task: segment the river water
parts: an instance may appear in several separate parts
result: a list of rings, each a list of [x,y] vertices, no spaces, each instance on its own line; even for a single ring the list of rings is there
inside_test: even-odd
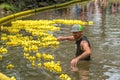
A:
[[[72,79],[73,80],[120,80],[120,32],[120,2],[113,2],[111,3],[106,0],[103,0],[103,2],[100,2],[97,0],[94,2],[90,2],[83,4],[78,3],[70,5],[64,8],[60,9],[56,9],[48,11],[37,13],[35,15],[22,19],[24,20],[33,19],[31,20],[47,19],[51,19],[49,20],[56,19],[73,19],[89,21],[93,21],[95,23],[91,26],[86,26],[84,29],[84,33],[88,38],[91,44],[92,54],[91,53],[92,60],[88,62],[84,61],[80,61],[78,64],[78,70],[76,71],[71,71],[70,67],[70,63],[71,59],[75,57],[75,42],[69,41],[60,41],[60,47],[56,49],[51,51],[54,55],[55,59],[61,61],[62,69],[63,67],[63,72],[68,74]],[[8,75],[9,76],[14,75],[17,79],[18,80],[59,80],[57,76],[57,74],[48,72],[43,69],[33,69],[28,66],[30,65],[26,65],[27,63],[22,59],[22,55],[14,53],[21,53],[21,51],[17,48],[12,48],[10,49],[11,51],[10,52],[12,55],[8,57],[9,59],[3,62],[0,62],[1,68],[0,66],[1,70],[0,71]],[[70,25],[59,25],[61,29],[60,31],[55,33],[56,37],[60,36],[64,36],[73,35],[70,31],[71,27]],[[5,63],[9,63],[10,58],[11,62],[16,63],[17,67],[13,70],[9,71],[4,69],[4,65]]]

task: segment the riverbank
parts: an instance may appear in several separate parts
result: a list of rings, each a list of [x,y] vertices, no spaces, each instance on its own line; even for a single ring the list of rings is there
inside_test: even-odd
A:
[[[32,1],[25,0],[23,1],[18,1],[13,0],[9,1],[0,1],[0,17],[3,17],[8,15],[11,14],[23,11],[27,10],[34,9],[38,8],[52,5],[57,4],[64,3],[65,2],[69,2],[66,0],[54,0],[48,1],[50,0],[44,1],[40,1],[42,0],[36,1],[38,0]]]
[[[12,14],[13,12],[9,10],[10,11],[7,11],[2,8],[0,8],[0,18],[8,15]]]

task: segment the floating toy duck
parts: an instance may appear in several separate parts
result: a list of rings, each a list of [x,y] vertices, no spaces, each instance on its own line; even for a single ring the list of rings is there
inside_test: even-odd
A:
[[[8,69],[13,69],[14,67],[14,65],[12,64],[10,64],[5,67]]]

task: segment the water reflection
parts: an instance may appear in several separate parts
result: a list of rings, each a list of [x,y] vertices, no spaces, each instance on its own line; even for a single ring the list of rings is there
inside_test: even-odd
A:
[[[96,4],[94,14],[96,14],[97,15],[93,18],[95,18],[94,22],[95,21],[95,23],[94,28],[90,29],[91,33],[91,35],[96,35],[96,38],[92,39],[92,41],[96,41],[93,44],[93,57],[94,57],[93,59],[97,61],[92,61],[91,64],[91,68],[90,66],[91,71],[90,75],[91,75],[93,80],[94,79],[97,77],[98,80],[102,79],[107,80],[119,80],[120,78],[117,76],[120,75],[119,70],[118,66],[117,68],[116,66],[120,65],[120,62],[117,61],[119,61],[118,57],[115,57],[120,55],[118,55],[120,50],[117,48],[120,48],[119,45],[120,36],[118,35],[120,35],[119,30],[120,32],[120,28],[118,27],[120,18],[118,14],[119,14],[119,7],[120,9],[119,4],[120,6],[119,2],[117,3],[113,2],[109,2],[106,0],[96,0],[94,4],[95,6]],[[117,6],[114,6],[114,9],[113,6],[115,4],[117,4]],[[116,72],[114,68],[116,67]],[[113,74],[117,74],[116,76]],[[104,67],[107,66],[106,68]],[[96,22],[95,19],[96,20],[97,20]],[[97,50],[94,50],[95,49]],[[116,65],[115,64],[116,62]]]
[[[115,13],[119,11],[120,3],[120,2],[115,3],[117,2],[111,2],[111,3],[106,0],[104,0],[101,2],[102,6],[101,4],[102,11],[104,11],[106,13]],[[100,6],[100,1],[99,4]]]
[[[72,71],[73,74],[75,74],[71,76],[73,77],[73,80],[90,80],[89,74],[90,74],[89,68],[90,68],[90,62],[89,61],[80,61],[76,67],[72,67],[71,71]],[[76,75],[74,76],[74,75]]]

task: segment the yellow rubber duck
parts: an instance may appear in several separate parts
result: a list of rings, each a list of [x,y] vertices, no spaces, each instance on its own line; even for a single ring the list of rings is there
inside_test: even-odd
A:
[[[14,67],[14,65],[12,64],[10,64],[5,67],[8,69],[13,69]]]
[[[11,80],[9,77],[2,73],[0,73],[0,80]]]
[[[9,79],[11,80],[15,80],[17,79],[13,76]]]
[[[43,65],[40,63],[37,64],[38,68],[39,68]]]

